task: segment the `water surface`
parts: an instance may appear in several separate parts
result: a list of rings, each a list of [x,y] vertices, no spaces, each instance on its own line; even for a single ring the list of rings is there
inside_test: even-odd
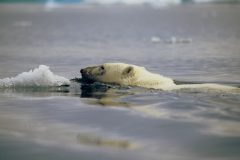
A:
[[[91,86],[71,81],[70,87],[57,88],[6,88],[0,90],[0,159],[7,159],[127,159],[152,159],[177,160],[209,159],[237,160],[240,156],[240,122],[239,94],[189,91],[175,91],[167,92],[138,88],[113,86],[109,87],[103,85]],[[176,80],[192,82],[215,82],[238,86],[240,82],[240,30],[239,26],[240,6],[231,4],[211,4],[172,6],[167,8],[155,9],[148,6],[72,6],[62,7],[49,10],[41,5],[0,4],[0,78],[11,77],[37,67],[41,64],[48,65],[54,73],[70,79],[80,77],[79,70],[84,67],[109,62],[124,62],[143,66],[153,72],[168,76]],[[173,39],[192,39],[186,43],[174,43]],[[152,41],[152,37],[158,37],[160,41]]]

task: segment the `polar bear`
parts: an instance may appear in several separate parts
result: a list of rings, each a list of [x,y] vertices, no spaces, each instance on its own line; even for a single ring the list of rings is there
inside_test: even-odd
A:
[[[152,89],[171,90],[190,88],[194,89],[195,88],[197,89],[200,88],[219,90],[225,90],[227,91],[239,89],[239,88],[231,86],[227,86],[218,84],[207,83],[201,84],[183,84],[179,85],[175,84],[173,79],[158,74],[152,73],[150,72],[143,67],[138,66],[130,64],[120,63],[104,63],[104,64],[96,66],[87,67],[80,70],[80,72],[82,75],[82,80],[86,82],[97,82],[110,83],[117,84],[121,86],[134,86],[148,88]]]

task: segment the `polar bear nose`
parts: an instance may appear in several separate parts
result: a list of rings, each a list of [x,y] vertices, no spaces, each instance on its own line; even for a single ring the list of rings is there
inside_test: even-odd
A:
[[[90,74],[90,70],[88,68],[84,68],[80,70],[80,73],[83,75],[89,75]]]
[[[80,70],[80,73],[86,75],[91,75],[92,73],[91,74],[93,68],[94,69],[93,67],[92,67],[86,67],[88,68],[84,68]]]
[[[86,69],[82,69],[81,68],[80,73],[85,75],[88,74],[88,70]]]
[[[81,69],[80,72],[81,73],[83,74],[84,73],[84,69]]]

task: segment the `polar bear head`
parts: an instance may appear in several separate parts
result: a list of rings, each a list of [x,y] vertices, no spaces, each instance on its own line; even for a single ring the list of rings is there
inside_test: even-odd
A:
[[[126,64],[122,63],[106,63],[101,65],[88,67],[80,70],[83,80],[87,82],[95,82],[95,81],[107,83],[113,83],[121,85],[129,85],[133,83],[136,79],[138,71],[139,72],[141,72],[146,69],[145,68],[133,65]]]
[[[170,85],[173,85],[174,83],[172,79],[156,74],[152,73],[148,71],[143,67],[138,66],[130,64],[120,63],[106,63],[97,66],[93,66],[81,69],[80,72],[81,72],[83,81],[92,83],[95,82],[111,83],[116,84],[123,86],[136,86],[150,88],[160,88],[160,89]]]

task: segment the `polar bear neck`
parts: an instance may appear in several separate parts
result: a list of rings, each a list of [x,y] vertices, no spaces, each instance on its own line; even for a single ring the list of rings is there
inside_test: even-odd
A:
[[[142,74],[141,75],[143,76],[138,77],[131,82],[132,85],[148,88],[158,89],[167,90],[170,88],[174,87],[175,85],[174,81],[171,78],[165,77],[161,75],[149,72],[150,71],[144,70],[146,71]]]

